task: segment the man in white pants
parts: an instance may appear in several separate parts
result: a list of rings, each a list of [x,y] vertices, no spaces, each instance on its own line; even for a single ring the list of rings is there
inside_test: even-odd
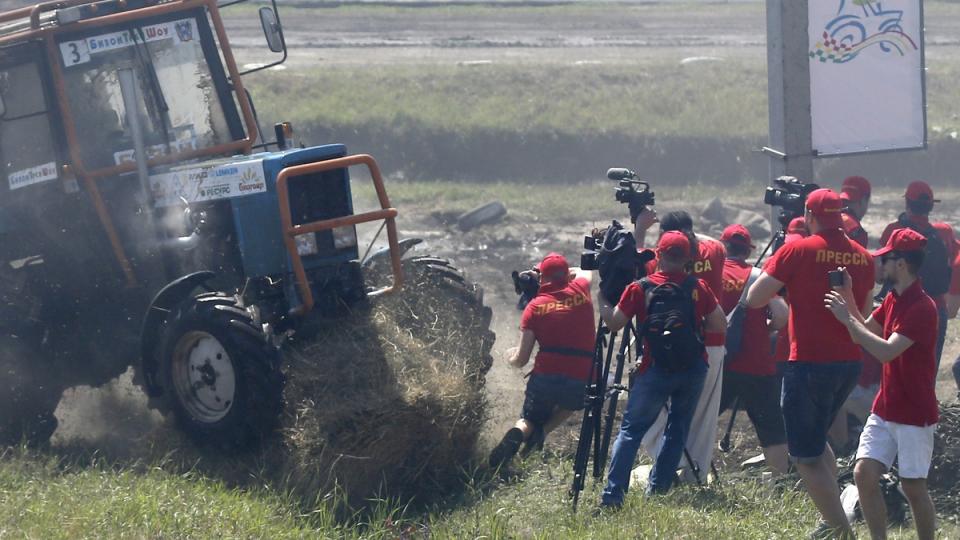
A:
[[[845,288],[828,293],[825,302],[837,319],[846,326],[852,338],[883,364],[880,389],[859,441],[854,474],[863,513],[873,539],[878,540],[887,538],[887,519],[884,498],[880,488],[880,478],[897,459],[902,489],[909,502],[920,540],[934,539],[935,533],[935,510],[927,488],[926,478],[931,464],[938,413],[938,407],[935,389],[938,310],[935,303],[924,291],[918,278],[918,269],[922,266],[926,239],[921,233],[905,228],[894,232],[884,247],[873,254],[882,260],[882,277],[892,288],[881,305],[865,320],[853,301],[849,275],[845,276]]]
[[[717,439],[718,419],[722,385],[722,363],[725,355],[724,334],[707,333],[704,337],[708,359],[708,370],[702,391],[693,416],[686,446],[686,453],[681,462],[681,481],[702,483],[706,481]],[[693,225],[691,216],[686,211],[675,211],[667,214],[659,220],[661,236],[666,231],[680,231],[691,237],[697,254],[690,269],[692,275],[704,280],[717,298],[721,297],[724,262],[726,258],[726,250],[722,243],[714,239],[692,233]],[[654,460],[663,444],[663,436],[668,416],[664,410],[646,433],[642,443],[643,450]],[[635,237],[639,245],[645,244],[647,230],[658,221],[656,212],[651,208],[642,211],[636,218]],[[656,267],[656,260],[650,263],[651,269]]]

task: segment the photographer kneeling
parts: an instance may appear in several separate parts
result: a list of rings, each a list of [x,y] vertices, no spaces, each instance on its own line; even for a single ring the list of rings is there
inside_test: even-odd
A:
[[[664,442],[651,472],[647,490],[648,494],[664,493],[671,488],[683,452],[695,407],[704,383],[707,367],[703,337],[705,332],[725,333],[726,320],[713,294],[704,282],[689,275],[685,270],[693,258],[688,236],[675,230],[662,234],[658,244],[658,272],[628,286],[615,309],[601,294],[600,313],[610,330],[615,332],[627,325],[631,318],[636,317],[637,335],[643,339],[643,359],[630,392],[619,433],[613,447],[606,488],[603,493],[601,506],[617,508],[621,506],[629,485],[630,475],[644,435],[653,424],[669,400],[670,405]]]
[[[528,363],[535,343],[540,345],[527,386],[521,419],[505,435],[491,453],[489,460],[490,468],[498,468],[511,460],[526,441],[525,453],[542,445],[545,435],[554,429],[575,411],[583,409],[585,388],[591,367],[596,333],[590,287],[593,273],[575,268],[571,269],[562,254],[550,253],[538,266],[540,287],[536,295],[524,308],[520,326],[520,346],[510,351],[509,364],[520,369]]]

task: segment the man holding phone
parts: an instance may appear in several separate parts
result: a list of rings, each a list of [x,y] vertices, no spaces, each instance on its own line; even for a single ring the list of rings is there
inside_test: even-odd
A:
[[[823,529],[852,537],[852,532],[840,502],[836,476],[836,458],[826,442],[827,431],[856,382],[860,371],[861,349],[851,338],[845,327],[830,315],[823,303],[823,298],[832,288],[830,283],[842,283],[842,274],[829,275],[839,267],[846,267],[853,278],[854,298],[859,306],[867,309],[874,280],[874,261],[869,252],[846,235],[842,228],[842,202],[838,194],[829,189],[818,189],[809,195],[805,204],[805,220],[812,236],[783,245],[768,261],[763,272],[748,292],[745,302],[748,308],[763,308],[784,286],[791,300],[789,320],[790,356],[784,370],[781,400],[790,458],[795,463],[807,490],[824,520]]]

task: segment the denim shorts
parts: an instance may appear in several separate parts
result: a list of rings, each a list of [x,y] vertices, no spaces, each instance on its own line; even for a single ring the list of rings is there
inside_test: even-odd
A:
[[[796,461],[801,463],[817,461],[825,450],[827,433],[838,412],[857,382],[861,368],[861,361],[821,363],[791,361],[784,366],[781,400],[789,454]]]
[[[573,411],[582,410],[585,405],[584,401],[586,385],[586,381],[555,374],[532,374],[527,384],[522,413],[522,418],[541,426],[552,416],[555,408]]]

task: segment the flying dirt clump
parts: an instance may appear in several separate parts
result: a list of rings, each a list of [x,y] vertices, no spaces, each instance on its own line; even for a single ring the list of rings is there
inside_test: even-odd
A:
[[[481,304],[481,293],[442,259],[422,258],[407,261],[405,293],[375,301],[371,308],[358,310],[341,320],[319,325],[312,340],[296,341],[290,351],[282,443],[285,463],[279,470],[287,479],[289,489],[310,497],[340,489],[351,506],[362,504],[365,499],[380,494],[405,498],[447,487],[458,480],[462,469],[470,460],[484,420],[483,378],[490,367],[494,334],[488,330],[491,312]]]

